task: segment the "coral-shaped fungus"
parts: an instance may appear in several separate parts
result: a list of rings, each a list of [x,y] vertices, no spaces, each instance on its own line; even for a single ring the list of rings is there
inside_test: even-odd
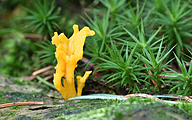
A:
[[[79,25],[73,25],[74,32],[72,36],[68,39],[62,32],[59,36],[57,32],[55,32],[53,37],[52,38],[52,44],[55,44],[56,46],[56,50],[55,55],[57,60],[57,64],[55,68],[56,69],[56,73],[54,75],[54,79],[53,81],[56,88],[61,94],[64,99],[68,99],[72,97],[79,96],[81,96],[82,90],[85,85],[86,78],[90,75],[92,71],[86,71],[83,77],[79,76],[76,77],[77,81],[77,91],[76,93],[74,78],[74,71],[77,66],[77,62],[83,57],[83,47],[87,36],[92,36],[96,33],[92,30],[91,30],[87,27],[85,27],[79,31],[78,26]],[[62,85],[62,81],[63,79],[63,83]]]

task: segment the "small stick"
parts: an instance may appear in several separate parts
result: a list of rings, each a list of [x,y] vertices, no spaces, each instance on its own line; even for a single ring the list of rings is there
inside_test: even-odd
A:
[[[192,99],[189,98],[191,97],[185,96],[184,95],[184,99],[189,102],[192,103]]]
[[[158,87],[157,83],[153,80],[151,79],[152,82],[154,86],[158,89]],[[147,71],[149,75],[153,75],[152,74],[151,70],[146,69],[148,70]],[[145,64],[143,65],[147,68],[148,66]]]
[[[42,36],[37,34],[24,34],[24,37],[27,38],[31,38],[35,39],[38,38],[42,38]]]
[[[46,81],[54,77],[52,76],[54,75],[50,75],[44,78],[45,82]]]
[[[8,107],[12,106],[21,105],[35,105],[44,104],[44,102],[14,102],[16,103],[12,103],[0,104],[0,108]]]
[[[54,70],[48,70],[44,72],[38,75],[42,76],[49,75],[51,74],[51,76],[54,72]]]
[[[50,66],[43,68],[32,73],[33,76],[35,76],[48,70],[53,68],[53,66],[51,64]]]
[[[123,96],[126,97],[142,97],[156,100],[157,101],[163,103],[167,103],[158,98],[148,94],[137,93],[139,94],[130,94]]]
[[[155,99],[155,100],[160,102],[165,103],[165,102],[158,98],[148,94],[137,93],[139,94],[130,94],[123,96],[126,97],[142,97],[151,99]],[[192,101],[191,96],[187,97],[189,96],[184,96],[184,97],[185,100],[191,103],[192,103]],[[182,95],[177,96],[179,97],[183,97]]]

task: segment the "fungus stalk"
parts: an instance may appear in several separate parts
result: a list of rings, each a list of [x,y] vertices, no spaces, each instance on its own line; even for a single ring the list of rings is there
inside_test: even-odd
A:
[[[79,25],[73,25],[74,32],[72,36],[68,39],[62,32],[59,36],[57,32],[55,32],[53,37],[52,38],[52,44],[55,44],[56,46],[56,50],[55,55],[57,60],[57,64],[55,68],[56,69],[56,73],[54,75],[54,79],[53,81],[56,88],[61,94],[64,99],[68,99],[72,97],[79,96],[81,96],[82,90],[85,85],[86,78],[90,75],[92,71],[86,71],[84,76],[83,77],[79,76],[75,77],[77,78],[77,91],[76,93],[74,78],[74,71],[77,66],[77,62],[83,57],[83,47],[87,36],[92,36],[96,33],[87,27],[85,27],[79,31],[78,26]],[[63,86],[62,83],[62,79],[63,81]]]

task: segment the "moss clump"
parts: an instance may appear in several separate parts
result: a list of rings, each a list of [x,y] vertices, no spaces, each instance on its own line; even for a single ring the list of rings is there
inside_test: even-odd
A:
[[[77,100],[73,101],[65,101],[64,105],[61,107],[54,109],[50,110],[49,113],[44,116],[44,119],[59,117],[60,116],[65,115],[80,114],[85,111],[91,111],[89,110],[99,109],[104,107],[108,107],[112,105],[113,101],[111,100],[106,102],[105,100],[80,100],[76,101]]]
[[[152,119],[159,120],[163,120],[161,119],[170,120],[175,120],[175,118],[186,119],[190,119],[190,116],[189,116],[182,110],[177,107],[167,105],[159,103],[151,103],[147,102],[139,103],[134,102],[132,103],[128,101],[124,101],[124,103],[116,104],[117,105],[114,104],[109,107],[102,108],[93,110],[79,114],[71,115],[68,116],[64,115],[57,118],[55,119],[60,119],[64,118],[68,120],[77,120],[75,119],[82,120],[89,119],[100,120],[104,119],[119,120],[132,120],[139,119],[154,120]]]
[[[44,95],[41,93],[33,93],[35,94],[29,93],[14,92],[10,93],[6,92],[2,92],[0,96],[0,104],[2,104],[14,102],[19,102],[34,101],[44,101],[46,99],[51,99],[45,95]]]

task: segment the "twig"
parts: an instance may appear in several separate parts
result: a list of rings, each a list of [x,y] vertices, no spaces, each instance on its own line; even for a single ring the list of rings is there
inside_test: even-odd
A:
[[[157,101],[162,103],[166,103],[165,102],[158,98],[148,94],[137,93],[139,94],[130,94],[123,96],[126,97],[142,97],[156,100]]]
[[[153,80],[151,79],[152,82],[154,86],[158,89],[158,87],[157,83]],[[148,70],[147,68],[148,75],[152,75],[152,74],[151,70]],[[149,67],[145,64],[144,65],[146,68]]]
[[[34,72],[33,72],[31,76],[24,78],[27,80],[34,80],[35,79],[37,75],[42,76],[46,75],[50,75],[51,73],[51,76],[54,72],[54,70],[52,70],[53,66],[51,65],[49,66],[48,66],[44,68],[38,70]]]
[[[44,102],[14,102],[16,103],[12,103],[0,104],[0,108],[8,107],[12,106],[23,105],[35,105],[44,104]]]
[[[39,39],[43,37],[42,36],[37,34],[24,34],[25,38],[30,38],[34,39],[39,38]]]
[[[35,76],[48,70],[53,68],[53,66],[51,64],[50,66],[43,68],[32,73],[34,74],[31,75]]]
[[[126,97],[142,97],[156,100],[157,101],[163,103],[167,103],[162,100],[158,98],[148,94],[137,93],[139,94],[130,94],[123,96]],[[190,95],[189,97],[187,96],[178,95],[177,97],[183,98],[182,97],[187,101],[191,103],[192,103],[192,100]]]
[[[45,76],[44,80],[47,81],[52,78],[53,78],[53,75],[50,75],[46,77]]]
[[[88,63],[90,60],[88,58],[84,57],[79,61],[85,62],[83,63]],[[87,70],[91,70],[93,67],[94,66],[96,65],[92,63],[90,63],[86,69]],[[84,70],[83,69],[83,71],[84,71]]]
[[[189,98],[191,97],[185,96],[184,95],[184,99],[189,102],[192,103],[192,99]]]
[[[55,70],[48,70],[44,72],[38,75],[40,75],[40,76],[53,75],[54,71]]]

